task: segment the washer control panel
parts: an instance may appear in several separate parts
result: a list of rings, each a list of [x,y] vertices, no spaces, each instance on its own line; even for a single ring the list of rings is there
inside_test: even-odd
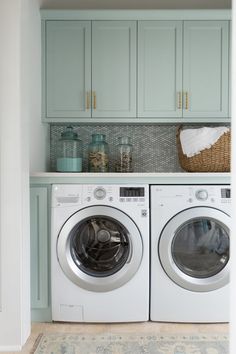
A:
[[[134,203],[139,204],[148,203],[148,185],[90,185],[83,185],[83,201],[90,204],[95,203],[110,203],[108,204],[119,203],[125,204],[130,203],[128,204]]]
[[[95,199],[101,200],[105,198],[106,196],[106,190],[102,187],[97,187],[94,191],[94,195]]]
[[[145,202],[145,188],[143,187],[120,187],[119,196],[119,201],[122,202]]]

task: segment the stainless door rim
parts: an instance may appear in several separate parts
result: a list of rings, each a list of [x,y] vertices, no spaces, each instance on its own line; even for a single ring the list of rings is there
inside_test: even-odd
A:
[[[71,216],[65,223],[59,233],[57,240],[56,250],[59,263],[66,276],[73,282],[80,287],[90,291],[101,292],[110,291],[123,285],[129,281],[136,273],[141,263],[143,252],[143,241],[139,229],[131,218],[123,212],[113,207],[105,206],[91,206],[80,210]],[[104,277],[95,277],[87,274],[77,267],[73,260],[70,249],[70,233],[74,226],[86,219],[96,216],[110,217],[116,220],[126,228],[129,232],[130,252],[127,261],[121,269],[114,274]]]
[[[174,216],[166,225],[162,231],[159,241],[158,250],[160,261],[165,272],[175,283],[181,287],[191,291],[202,292],[212,291],[220,288],[229,283],[229,261],[226,265],[218,274],[207,278],[198,278],[192,277],[182,272],[175,263],[172,254],[172,241],[176,233],[182,225],[196,218],[210,218],[214,220],[223,227],[227,232],[229,234],[230,217],[220,210],[208,207],[194,207],[185,210]]]

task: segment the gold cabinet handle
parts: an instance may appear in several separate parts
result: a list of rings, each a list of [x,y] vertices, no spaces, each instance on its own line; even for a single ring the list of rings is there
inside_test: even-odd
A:
[[[97,108],[97,104],[96,91],[93,91],[93,109],[96,109]]]
[[[177,109],[182,109],[182,93],[180,90],[177,94]]]
[[[90,108],[90,93],[88,90],[86,93],[86,109],[89,110]]]
[[[185,92],[185,110],[188,110],[189,108],[189,97],[188,92]]]

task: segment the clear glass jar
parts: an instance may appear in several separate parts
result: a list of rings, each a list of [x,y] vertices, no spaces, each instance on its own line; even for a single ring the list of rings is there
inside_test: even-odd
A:
[[[109,168],[109,147],[107,142],[105,141],[106,137],[104,134],[92,134],[92,141],[89,145],[89,153],[88,160],[89,172],[108,172]]]
[[[83,148],[82,141],[78,139],[78,134],[74,131],[72,126],[68,126],[64,132],[62,132],[61,137],[57,143],[57,153],[56,170],[59,172],[82,172],[82,154]]]
[[[126,136],[122,137],[119,137],[118,140],[119,144],[117,146],[117,150],[116,163],[115,168],[116,166],[116,172],[131,172],[133,171],[132,162],[132,146],[130,137]]]

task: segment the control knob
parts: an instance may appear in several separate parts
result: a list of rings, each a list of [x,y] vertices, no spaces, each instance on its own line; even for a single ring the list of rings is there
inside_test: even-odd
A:
[[[197,200],[207,200],[208,196],[208,192],[205,190],[197,190],[195,194]]]
[[[106,195],[106,190],[104,188],[100,187],[99,187],[95,189],[94,192],[94,197],[99,200],[104,199]]]

